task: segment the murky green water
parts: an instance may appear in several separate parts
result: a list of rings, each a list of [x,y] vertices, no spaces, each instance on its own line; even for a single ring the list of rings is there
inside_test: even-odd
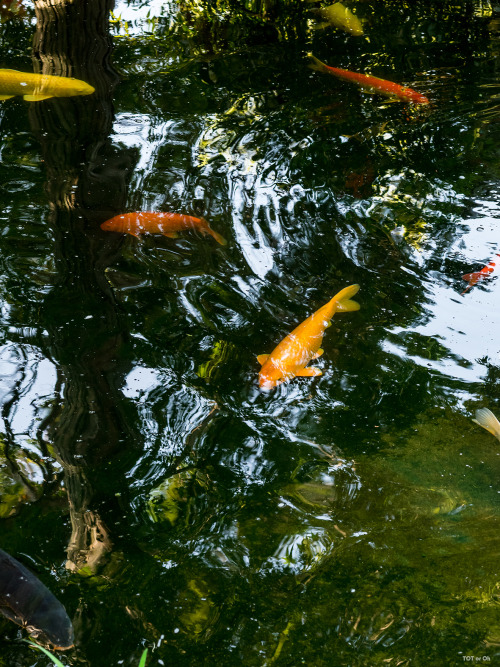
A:
[[[92,38],[91,17],[82,22],[84,58],[71,40],[68,58],[76,75],[96,86],[95,96],[28,103],[18,97],[0,103],[1,416],[0,479],[0,546],[31,568],[66,606],[75,626],[77,647],[61,656],[65,665],[137,665],[144,646],[149,648],[148,665],[332,666],[496,664],[500,663],[500,442],[470,421],[477,407],[488,406],[500,417],[500,283],[496,275],[466,291],[462,274],[479,270],[500,251],[500,6],[481,1],[394,3],[374,0],[349,4],[365,22],[364,38],[332,29],[316,30],[305,5],[267,7],[241,3],[235,8],[155,2],[116,2],[108,38]],[[346,285],[359,282],[361,311],[337,315],[325,335],[320,378],[299,378],[267,393],[258,390],[256,355],[270,352],[287,333]],[[100,223],[118,213],[137,210],[175,211],[206,217],[229,245],[190,233],[176,239],[150,235],[143,240],[100,231]],[[432,99],[430,107],[410,107],[368,94],[307,68],[307,51],[333,66],[365,71],[415,88]],[[50,55],[50,41],[35,40],[35,13],[28,5],[25,14],[0,23],[0,66],[29,71],[38,57]],[[49,661],[18,641],[26,633],[0,619],[0,666],[43,666]],[[81,20],[78,1],[70,21]]]

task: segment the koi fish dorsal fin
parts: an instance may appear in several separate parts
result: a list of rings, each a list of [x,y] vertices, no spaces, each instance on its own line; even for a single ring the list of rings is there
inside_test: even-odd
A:
[[[333,297],[332,301],[336,303],[336,308],[337,312],[345,312],[356,311],[360,309],[360,305],[355,301],[351,300],[351,297],[355,295],[359,290],[360,286],[358,284],[354,284],[345,288],[339,292]]]
[[[262,365],[266,362],[269,357],[269,354],[263,354],[257,356],[257,361],[258,361],[260,365]]]
[[[476,419],[471,420],[488,431],[493,435],[500,439],[500,423],[494,414],[487,408],[483,408],[476,410]]]

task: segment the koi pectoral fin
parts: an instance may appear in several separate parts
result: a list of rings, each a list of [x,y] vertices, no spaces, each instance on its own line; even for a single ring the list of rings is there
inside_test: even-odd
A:
[[[328,22],[318,22],[313,25],[313,29],[316,30],[322,30],[331,26],[330,25]]]
[[[163,235],[170,238],[178,238],[179,236],[180,235],[176,232],[162,232]]]
[[[52,96],[54,95],[33,94],[27,94],[23,96],[23,97],[25,101],[35,102],[40,101],[54,97]]]
[[[318,376],[322,375],[322,371],[318,368],[314,367],[309,367],[301,369],[295,373],[296,376],[301,377],[311,377]]]
[[[325,351],[321,348],[319,348],[312,358],[312,359],[316,359],[321,356],[324,352]]]
[[[266,362],[269,357],[269,354],[268,354],[257,355],[257,359],[260,365],[262,365]]]
[[[15,96],[13,95],[0,95],[0,100],[4,100],[9,99]]]

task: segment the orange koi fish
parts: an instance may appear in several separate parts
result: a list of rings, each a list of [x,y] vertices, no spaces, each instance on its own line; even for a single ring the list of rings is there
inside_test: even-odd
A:
[[[491,261],[479,271],[463,275],[462,278],[469,283],[468,287],[461,293],[463,294],[469,290],[473,286],[478,282],[489,276],[489,275],[495,271],[496,261]],[[497,253],[496,256],[500,257],[500,253]]]
[[[483,408],[476,410],[475,415],[476,419],[471,420],[475,423],[479,425],[487,430],[499,440],[500,440],[500,423],[494,414],[487,408]]]
[[[305,367],[310,361],[322,355],[324,350],[320,348],[326,327],[330,326],[330,321],[336,312],[347,312],[359,310],[360,304],[350,299],[359,291],[359,285],[355,284],[345,288],[338,293],[326,304],[311,315],[280,342],[276,348],[270,354],[260,355],[257,358],[262,367],[259,374],[259,386],[263,389],[272,389],[283,382],[296,376],[310,377],[322,375],[322,371],[314,367]]]
[[[178,232],[193,229],[212,236],[216,241],[222,245],[226,245],[226,240],[219,234],[213,230],[205,219],[182,214],[166,212],[133,212],[115,216],[101,224],[101,229],[121,233],[127,233],[139,238],[141,234],[161,234],[168,237],[175,238],[179,236]]]
[[[348,81],[357,85],[363,90],[367,92],[376,93],[392,98],[396,97],[406,102],[411,102],[421,104],[429,104],[429,99],[416,91],[410,88],[399,85],[393,82],[381,79],[367,74],[354,72],[329,66],[319,60],[309,52],[310,63],[310,67],[315,70],[331,74],[342,80]]]

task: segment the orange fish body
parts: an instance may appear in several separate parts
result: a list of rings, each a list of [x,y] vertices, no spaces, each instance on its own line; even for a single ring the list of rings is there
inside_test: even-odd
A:
[[[262,367],[259,374],[259,386],[264,389],[270,389],[295,376],[304,376],[309,377],[321,375],[321,370],[313,367],[306,367],[310,360],[320,357],[323,352],[320,346],[324,335],[325,329],[330,325],[330,321],[336,312],[346,312],[359,310],[359,304],[351,299],[359,290],[359,285],[355,284],[345,288],[338,293],[326,304],[310,316],[283,339],[269,355],[259,355],[257,358]]]
[[[421,104],[429,104],[429,99],[413,89],[376,77],[362,73],[354,72],[329,66],[317,59],[312,54],[308,54],[310,59],[310,68],[334,75],[338,78],[356,84],[362,89],[368,92],[375,92],[391,98],[396,97],[406,102],[411,102]]]
[[[161,234],[172,238],[176,238],[179,232],[187,230],[197,230],[204,234],[210,234],[220,245],[225,245],[226,241],[222,236],[213,230],[205,219],[182,214],[166,212],[134,212],[118,215],[108,220],[101,224],[101,229],[121,233],[127,233],[139,238],[141,234]]]
[[[468,287],[461,293],[463,294],[474,285],[481,280],[485,278],[494,272],[496,265],[496,261],[491,261],[479,271],[463,275],[462,278],[469,283]],[[497,253],[496,256],[500,257],[500,253]]]

